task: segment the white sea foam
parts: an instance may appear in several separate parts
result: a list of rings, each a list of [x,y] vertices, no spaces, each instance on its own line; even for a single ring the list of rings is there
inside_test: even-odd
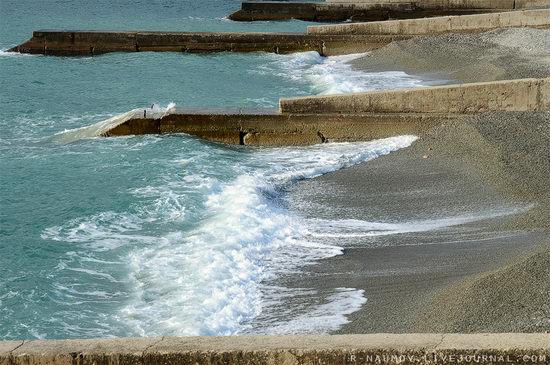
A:
[[[167,168],[159,180],[149,179],[147,185],[130,191],[137,201],[132,210],[125,212],[106,212],[73,220],[59,227],[51,227],[43,232],[43,238],[73,243],[77,252],[82,245],[86,254],[72,254],[55,269],[70,277],[73,272],[92,277],[91,282],[104,281],[110,285],[123,285],[130,291],[108,297],[121,308],[114,317],[128,329],[122,335],[156,336],[167,335],[219,335],[265,333],[324,333],[336,330],[348,321],[347,316],[360,308],[366,301],[363,291],[352,288],[318,289],[281,287],[281,278],[300,274],[304,267],[321,259],[343,254],[343,248],[330,243],[343,241],[347,238],[408,233],[439,229],[515,212],[511,210],[494,210],[482,215],[468,215],[431,220],[395,223],[354,220],[338,220],[304,219],[278,205],[277,198],[280,189],[296,180],[311,178],[372,159],[410,145],[416,140],[415,136],[402,136],[369,142],[328,144],[299,148],[268,148],[251,151],[209,148],[197,149],[187,148],[185,157],[179,156],[164,162]],[[58,300],[68,297],[79,302],[101,301],[106,297],[105,288],[99,285],[82,289],[60,284],[58,288]],[[87,334],[97,334],[106,329],[103,321],[93,328],[81,329]],[[124,297],[122,304],[114,299]]]
[[[269,62],[258,69],[258,73],[274,73],[283,78],[288,78],[298,83],[305,84],[310,87],[310,93],[317,94],[334,94],[403,88],[426,86],[425,82],[401,71],[373,72],[366,72],[355,69],[350,62],[354,60],[365,56],[367,54],[357,54],[337,56],[323,57],[316,52],[305,52],[288,55],[280,55],[270,54],[266,55]]]
[[[432,219],[416,221],[395,223],[379,222],[373,222],[351,219],[339,220],[308,219],[309,232],[306,236],[324,238],[352,238],[369,237],[399,234],[431,231],[465,224],[508,215],[517,214],[531,208],[529,205],[525,207],[509,207],[493,209],[482,213],[475,213],[437,219]]]
[[[299,294],[293,290],[270,290],[265,284],[317,260],[342,254],[342,247],[311,241],[306,236],[306,222],[274,203],[272,198],[281,187],[298,179],[310,178],[375,158],[410,145],[417,137],[403,136],[371,142],[331,144],[299,148],[281,148],[261,149],[239,156],[239,163],[230,162],[235,177],[227,181],[210,176],[192,175],[170,177],[168,182],[157,186],[149,185],[130,191],[143,202],[133,213],[107,212],[71,221],[62,226],[50,228],[44,231],[43,238],[71,242],[110,258],[109,252],[129,251],[128,257],[115,260],[125,262],[130,274],[128,287],[132,288],[127,303],[118,316],[130,329],[128,335],[222,335],[261,332],[293,333],[326,332],[336,329],[347,321],[346,316],[359,308],[365,301],[362,291],[343,287],[324,296],[324,300],[295,311],[291,310],[282,319],[277,312],[288,298]],[[106,272],[95,268],[87,273],[86,261],[79,259],[80,273],[115,282],[118,278],[109,276],[110,264],[102,264]],[[261,316],[271,318],[268,328],[258,326],[254,321]],[[156,226],[171,221],[171,230],[160,234]],[[75,261],[58,269],[75,272]],[[190,157],[183,162],[190,169],[197,159]],[[201,202],[188,200],[193,193],[205,199]],[[187,217],[187,212],[195,210],[194,216]],[[182,157],[176,157],[173,162],[181,163]]]
[[[9,52],[6,50],[0,50],[0,57],[25,57],[42,56],[40,55],[36,55],[24,53],[14,52]]]
[[[63,131],[55,134],[52,138],[52,140],[58,143],[71,143],[81,139],[98,137],[104,134],[113,128],[133,118],[139,118],[143,116],[144,108],[138,108],[109,118],[92,125],[82,127]],[[146,108],[148,118],[159,119],[174,111],[175,107],[175,103],[169,103],[165,108],[155,104],[150,108]]]

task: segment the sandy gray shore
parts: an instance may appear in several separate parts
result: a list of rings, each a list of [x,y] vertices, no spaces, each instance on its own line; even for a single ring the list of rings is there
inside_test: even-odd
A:
[[[351,322],[341,329],[340,333],[404,332],[550,332],[550,178],[550,112],[531,113],[489,113],[470,116],[432,128],[411,147],[367,163],[301,183],[289,190],[288,205],[305,217],[400,223],[433,229],[382,236],[328,237],[324,241],[346,247],[345,254],[308,268],[306,278],[284,283],[290,286],[314,285],[319,288],[351,287],[364,289],[368,302],[349,318]],[[479,34],[447,35],[395,43],[357,62],[356,66],[370,70],[401,70],[460,81],[487,81],[510,78],[550,76],[550,31],[517,29]]]
[[[446,80],[450,82],[477,82],[536,77],[535,78],[549,77],[550,73],[550,30],[526,28],[512,28],[481,33],[451,34],[421,37],[404,41],[394,42],[383,48],[373,51],[366,57],[355,60],[353,63],[357,68],[372,71],[398,70],[417,75],[424,75],[431,79]]]

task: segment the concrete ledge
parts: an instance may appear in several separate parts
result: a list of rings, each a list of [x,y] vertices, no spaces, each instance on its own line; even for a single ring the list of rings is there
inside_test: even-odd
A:
[[[49,365],[95,364],[99,365],[150,364],[271,364],[275,365],[362,364],[443,364],[452,363],[475,364],[508,364],[513,363],[546,364],[550,362],[550,334],[475,334],[471,335],[453,334],[373,334],[369,335],[324,336],[273,336],[153,338],[33,341],[0,343],[0,365],[36,364]]]
[[[495,111],[529,111],[548,110],[550,103],[550,79],[523,79],[494,82],[478,83],[387,91],[325,96],[320,96],[284,99],[280,99],[280,112],[285,113],[408,113],[471,113]]]
[[[421,35],[451,32],[464,32],[485,31],[493,29],[511,27],[535,27],[546,28],[550,27],[550,9],[542,9],[538,10],[529,10],[458,16],[452,16],[379,22],[346,24],[319,26],[312,26],[308,27],[308,34],[342,34],[355,35],[359,34],[380,35]]]
[[[63,56],[93,55],[116,52],[163,51],[190,53],[225,52],[254,52],[258,51],[280,53],[288,53],[306,51],[316,51],[324,55],[331,55],[364,52],[381,47],[395,40],[407,38],[399,36],[362,36],[285,33],[202,33],[174,32],[130,32],[42,30],[33,32],[33,37],[28,41],[9,50],[13,52]]]

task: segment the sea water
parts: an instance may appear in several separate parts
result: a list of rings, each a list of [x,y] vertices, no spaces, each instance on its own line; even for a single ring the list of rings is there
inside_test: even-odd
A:
[[[92,138],[78,133],[85,127],[132,110],[156,104],[159,109],[173,103],[180,107],[275,107],[279,97],[422,86],[424,81],[401,72],[366,73],[352,68],[349,61],[362,55],[323,58],[313,52],[290,55],[224,53],[205,55],[166,53],[135,53],[69,58],[9,54],[5,50],[28,39],[37,28],[202,31],[304,31],[308,23],[298,21],[235,23],[224,17],[241,6],[238,0],[127,0],[107,1],[47,0],[0,0],[0,8],[0,257],[0,339],[181,335],[221,335],[255,333],[326,333],[338,329],[367,299],[363,291],[344,287],[322,292],[313,288],[287,289],[277,279],[284,275],[299,275],[305,266],[342,253],[338,242],[314,240],[309,231],[312,223],[286,209],[280,198],[288,185],[375,158],[410,145],[417,137],[401,136],[372,142],[333,144],[296,148],[248,148],[218,144],[183,135]]]

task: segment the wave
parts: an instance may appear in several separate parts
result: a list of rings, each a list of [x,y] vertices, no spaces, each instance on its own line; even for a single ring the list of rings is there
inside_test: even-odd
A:
[[[312,237],[327,238],[353,238],[370,237],[409,233],[415,233],[433,231],[479,221],[516,214],[529,210],[532,206],[518,207],[513,206],[489,210],[483,213],[475,213],[444,218],[395,223],[379,222],[372,222],[368,221],[351,219],[343,220],[334,220],[312,219],[308,220],[310,228],[308,235]]]
[[[367,53],[325,57],[321,56],[316,52],[305,52],[287,55],[266,54],[268,63],[258,68],[257,72],[265,74],[275,74],[282,78],[290,79],[295,83],[304,84],[310,89],[310,93],[321,95],[371,91],[426,86],[423,81],[401,71],[369,72],[356,69],[351,65],[351,61],[367,56]]]
[[[366,300],[362,291],[352,288],[339,288],[322,295],[325,299],[289,306],[304,290],[273,287],[277,279],[292,273],[299,273],[303,267],[324,258],[342,254],[342,247],[314,241],[308,238],[307,222],[279,205],[276,198],[281,188],[297,180],[310,178],[372,159],[410,145],[417,137],[402,136],[369,142],[332,144],[298,148],[276,148],[229,152],[225,148],[223,154],[233,154],[233,160],[212,150],[204,151],[214,163],[212,171],[204,164],[205,160],[190,147],[186,149],[188,157],[175,159],[172,164],[197,172],[186,177],[178,175],[163,178],[163,184],[146,186],[131,191],[141,203],[133,212],[106,212],[68,222],[64,226],[52,227],[44,231],[42,238],[68,242],[86,247],[89,252],[102,253],[111,259],[110,253],[129,252],[115,261],[126,262],[128,299],[116,316],[127,328],[125,335],[153,336],[164,335],[224,335],[254,333],[324,333],[335,330],[347,321],[347,315],[359,309]],[[99,278],[100,270],[96,268],[90,275]],[[75,270],[74,263],[59,270]],[[222,178],[221,174],[234,176],[228,179]],[[102,264],[108,274],[110,265]],[[94,264],[87,261],[80,261],[82,265]],[[288,310],[281,316],[281,308]]]
[[[87,126],[63,131],[55,134],[52,138],[54,142],[66,144],[67,143],[71,143],[83,139],[97,137],[101,136],[113,128],[131,119],[143,117],[144,108],[137,108],[121,114],[116,115],[100,122]],[[162,107],[154,103],[151,108],[146,109],[148,118],[159,119],[174,111],[176,106],[175,103],[169,103],[166,107]]]
[[[43,55],[35,54],[30,54],[15,52],[10,52],[6,50],[0,50],[0,57],[32,57],[41,56]]]

